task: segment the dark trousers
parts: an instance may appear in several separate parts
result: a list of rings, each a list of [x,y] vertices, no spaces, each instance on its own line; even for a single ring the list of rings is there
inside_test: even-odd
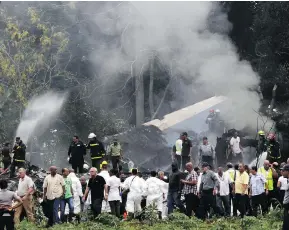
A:
[[[235,194],[235,199],[237,200],[235,200],[238,211],[239,210],[241,218],[243,218],[245,216],[246,212],[246,203],[247,195]]]
[[[265,196],[266,206],[266,212],[269,212],[271,205],[274,207],[278,206],[276,204],[276,201],[274,204],[273,201],[274,198],[277,199],[276,194],[274,190],[270,191],[268,191],[268,195]]]
[[[97,168],[98,172],[100,172],[100,164],[102,163],[103,159],[101,158],[97,158],[99,159],[92,159],[92,167],[93,167]]]
[[[11,163],[11,159],[9,158],[5,158],[3,159],[4,169],[7,169]]]
[[[120,156],[111,156],[112,165],[113,169],[119,169]]]
[[[191,162],[190,161],[190,157],[188,156],[181,156],[182,170],[185,171],[186,169],[186,167],[185,167],[187,163]]]
[[[203,190],[201,196],[199,210],[199,214],[201,219],[206,219],[206,218],[210,212],[210,209],[213,208],[214,213],[217,214],[218,214],[218,210],[216,204],[216,198],[213,194],[213,189],[208,189],[210,190]]]
[[[175,163],[177,163],[179,171],[180,169],[181,171],[181,164],[182,160],[180,155],[175,155]]]
[[[83,173],[83,163],[80,164],[76,162],[73,162],[72,165],[72,169],[73,169],[75,173]]]
[[[232,192],[231,190],[230,195],[230,204],[232,204],[233,210],[233,216],[236,217],[237,215],[237,205],[236,201],[235,196]]]
[[[257,217],[257,215],[258,207],[261,206],[263,216],[266,211],[265,199],[266,197],[265,193],[262,194],[254,196],[251,197],[252,209],[252,215],[256,217]]]
[[[231,214],[231,210],[230,195],[224,196],[220,196],[219,194],[216,198],[217,206],[219,211],[222,216],[224,216],[229,217]]]
[[[185,194],[186,211],[186,215],[189,217],[193,216],[192,215],[192,212],[193,210],[196,216],[196,214],[199,202],[199,200],[198,196],[192,193],[188,193],[190,194]]]
[[[284,210],[283,225],[282,230],[288,230],[289,228],[289,212],[288,214],[289,210],[289,204],[284,204]]]
[[[11,164],[10,173],[10,178],[14,177],[15,175],[15,169],[17,166],[18,170],[20,168],[24,168],[25,166],[25,162],[12,161],[14,162]]]
[[[9,212],[0,210],[0,230],[4,230],[6,226],[6,230],[14,230],[14,212]],[[10,216],[3,216],[4,213],[9,213]]]
[[[285,194],[285,190],[279,190],[278,200],[282,206],[284,198]]]
[[[180,195],[178,191],[176,190],[170,190],[168,191],[167,204],[168,210],[168,214],[171,214],[173,212],[174,208],[174,204],[179,208],[182,213],[185,213],[186,211],[186,210],[180,199]]]
[[[102,203],[103,199],[93,199],[92,202],[92,209],[94,217],[96,217],[100,214],[101,214]]]
[[[47,226],[53,226],[54,222],[54,200],[48,200],[46,201],[47,207],[47,215],[48,221]]]
[[[127,198],[127,194],[122,194],[122,201],[120,207],[120,214],[123,216],[126,210],[125,208],[126,206]]]
[[[117,216],[119,219],[120,217],[120,201],[109,201],[110,208],[111,210],[111,214]]]

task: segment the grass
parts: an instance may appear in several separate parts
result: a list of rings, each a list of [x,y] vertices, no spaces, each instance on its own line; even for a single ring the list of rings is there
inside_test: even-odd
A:
[[[191,219],[180,213],[173,213],[168,219],[159,221],[153,213],[147,213],[142,223],[136,220],[121,222],[115,217],[105,213],[100,215],[96,220],[90,221],[83,221],[79,224],[73,223],[57,225],[54,226],[50,229],[59,230],[67,230],[71,229],[84,230],[134,230],[187,230],[191,229],[200,230],[272,230],[270,229],[278,230],[282,228],[282,210],[278,209],[279,210],[274,210],[264,217],[245,217],[244,219],[236,218],[214,218],[206,221],[202,221],[193,217]],[[23,230],[35,230],[44,229],[44,222],[37,226],[24,220],[20,224],[16,229]]]

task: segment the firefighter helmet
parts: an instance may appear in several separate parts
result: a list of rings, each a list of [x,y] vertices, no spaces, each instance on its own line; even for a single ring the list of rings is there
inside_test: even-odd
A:
[[[209,111],[211,114],[215,112],[214,109],[210,109],[210,111]]]
[[[93,138],[97,136],[93,133],[90,133],[88,136],[89,140],[91,138]]]
[[[263,130],[259,130],[258,133],[258,135],[263,136],[265,136],[265,132]]]
[[[271,133],[268,135],[268,139],[271,140],[275,140],[275,134],[273,133]]]

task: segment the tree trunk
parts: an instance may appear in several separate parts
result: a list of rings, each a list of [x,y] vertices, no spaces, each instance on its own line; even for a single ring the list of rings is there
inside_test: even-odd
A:
[[[144,123],[144,90],[143,73],[142,68],[140,72],[139,76],[135,76],[135,86],[136,110],[136,126],[139,127]]]
[[[154,79],[154,56],[153,56],[150,62],[150,75],[149,92],[149,106],[151,118],[153,117],[154,113],[154,108],[153,95]]]

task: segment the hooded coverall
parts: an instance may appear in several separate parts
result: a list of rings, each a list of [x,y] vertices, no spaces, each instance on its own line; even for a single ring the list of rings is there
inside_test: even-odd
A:
[[[155,177],[151,177],[146,180],[146,193],[147,197],[146,204],[147,206],[154,205],[156,206],[159,213],[159,216],[161,220],[161,215],[163,208],[163,194],[167,191],[164,191],[164,182],[161,180]]]
[[[129,177],[124,181],[123,187],[125,190],[129,189],[130,191],[127,196],[126,209],[127,212],[130,213],[140,212],[142,210],[141,207],[142,196],[145,195],[145,182],[140,178],[136,175],[133,175]]]

